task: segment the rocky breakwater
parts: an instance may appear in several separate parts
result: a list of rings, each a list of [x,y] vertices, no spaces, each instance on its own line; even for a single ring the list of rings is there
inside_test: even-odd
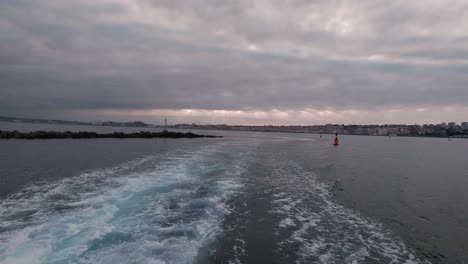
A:
[[[76,139],[99,138],[204,138],[218,138],[223,136],[204,135],[200,135],[189,132],[188,133],[176,132],[162,131],[164,132],[149,132],[143,131],[132,133],[127,133],[117,132],[104,134],[100,134],[95,132],[88,132],[84,131],[80,132],[73,132],[67,131],[65,132],[47,131],[21,132],[17,131],[4,131],[0,130],[0,139]]]

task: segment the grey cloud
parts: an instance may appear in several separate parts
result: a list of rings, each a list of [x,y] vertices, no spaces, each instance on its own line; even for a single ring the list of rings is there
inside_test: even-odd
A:
[[[466,90],[468,66],[468,46],[464,45],[468,35],[467,5],[462,1],[452,1],[443,5],[427,3],[424,7],[417,1],[221,1],[123,1],[75,1],[59,2],[19,1],[15,4],[0,2],[0,113],[48,112],[65,110],[134,109],[173,109],[270,110],[275,109],[294,110],[307,108],[320,109],[355,109],[380,110],[395,107],[466,105],[468,94]],[[375,55],[381,60],[373,61],[365,59]]]

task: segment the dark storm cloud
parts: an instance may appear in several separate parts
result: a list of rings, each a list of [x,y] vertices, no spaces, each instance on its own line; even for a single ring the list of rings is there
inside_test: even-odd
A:
[[[466,106],[468,95],[466,89],[468,66],[468,27],[467,4],[461,1],[331,1],[185,1],[106,0],[101,1],[8,1],[0,3],[0,113],[11,114],[26,112],[98,110],[193,109],[243,111],[299,110],[304,109],[367,110],[438,106]]]

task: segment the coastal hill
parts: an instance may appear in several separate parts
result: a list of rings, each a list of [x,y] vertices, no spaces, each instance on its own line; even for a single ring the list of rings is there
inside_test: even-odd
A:
[[[0,116],[0,122],[4,122],[27,123],[50,124],[76,125],[100,126],[105,126],[128,127],[150,127],[155,125],[147,124],[141,121],[127,122],[117,122],[113,121],[97,122],[87,122],[77,121],[55,120],[40,119],[30,118],[26,118],[10,117]]]

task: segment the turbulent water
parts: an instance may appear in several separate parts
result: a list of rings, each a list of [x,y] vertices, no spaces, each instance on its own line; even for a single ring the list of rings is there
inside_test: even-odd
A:
[[[2,228],[0,254],[1,263],[110,263],[115,261],[125,263],[190,263],[221,234],[220,223],[228,211],[226,201],[241,188],[240,178],[249,149],[232,147],[227,151],[223,151],[223,144],[215,145],[141,158],[112,168],[94,171],[52,183],[40,183],[31,185],[1,202],[0,209]]]
[[[181,144],[176,140],[149,140],[155,146],[166,145],[171,147],[153,150],[149,147],[143,155],[135,154],[130,160],[102,168],[91,168],[58,177],[38,176],[0,199],[0,263],[431,263],[440,260],[411,245],[399,232],[377,218],[362,213],[338,200],[335,194],[343,190],[339,179],[330,175],[335,165],[327,162],[336,158],[334,149],[316,138],[279,137],[259,137],[185,141]],[[39,144],[79,144],[86,141],[56,141],[43,141]],[[108,145],[131,144],[131,140],[105,140]],[[9,140],[9,150],[16,144],[36,144]]]
[[[380,224],[370,220],[334,201],[332,194],[335,184],[320,182],[318,175],[302,167],[285,153],[264,152],[255,162],[265,164],[254,164],[255,170],[247,172],[246,189],[237,199],[234,212],[238,212],[234,217],[227,217],[226,232],[223,242],[227,244],[220,253],[223,257],[218,260],[241,263],[364,263],[427,263],[426,261],[418,260],[403,242]]]

